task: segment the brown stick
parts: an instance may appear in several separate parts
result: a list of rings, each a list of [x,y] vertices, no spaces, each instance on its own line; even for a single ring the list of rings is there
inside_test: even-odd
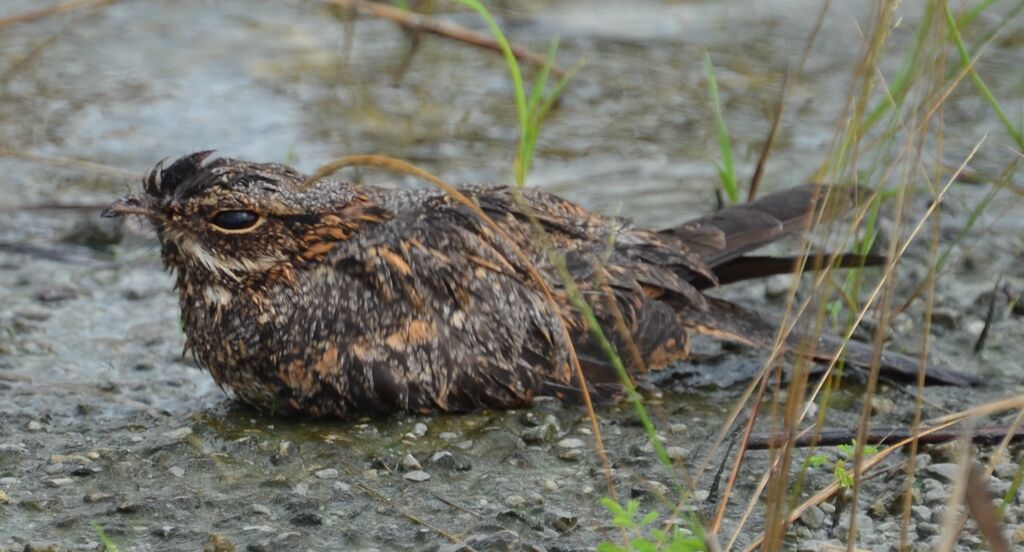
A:
[[[850,443],[856,436],[856,430],[827,430],[821,432],[816,436],[811,433],[803,433],[797,436],[793,444],[797,447],[820,446],[832,446]],[[889,444],[912,437],[912,430],[904,428],[872,429],[867,434],[866,444],[875,445]],[[789,438],[789,434],[759,433],[751,435],[747,445],[748,450],[764,450],[778,447]],[[984,427],[971,430],[971,440],[977,444],[995,444],[1008,435],[1008,428],[1000,427]],[[933,444],[953,441],[963,437],[963,429],[945,429],[919,436],[919,443]],[[1024,433],[1015,433],[1009,437],[1014,441],[1024,440]],[[919,431],[927,431],[926,427]]]
[[[411,31],[433,34],[497,52],[502,53],[500,44],[486,35],[458,25],[377,2],[360,0],[323,0],[327,3],[368,16],[389,20]],[[545,66],[545,57],[520,46],[512,44],[511,49],[517,60],[539,67]],[[562,75],[564,71],[553,66],[550,71],[556,75]]]
[[[11,16],[6,18],[0,19],[0,28],[7,26],[61,14],[85,7],[95,7],[112,2],[113,0],[70,0],[52,6]]]

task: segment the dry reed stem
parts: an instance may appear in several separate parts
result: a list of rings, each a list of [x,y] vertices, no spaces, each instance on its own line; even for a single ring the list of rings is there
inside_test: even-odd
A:
[[[129,170],[93,162],[63,157],[36,154],[0,147],[0,157],[7,157],[49,165],[76,169],[116,178],[142,179],[145,174]]]
[[[455,24],[405,10],[378,2],[362,0],[323,0],[326,2],[344,9],[353,10],[364,15],[389,20],[411,31],[433,34],[497,52],[502,54],[502,49],[498,42],[486,35]],[[544,67],[546,58],[519,45],[511,45],[512,52],[516,59],[537,67]],[[553,66],[550,71],[560,77],[565,71]]]
[[[302,184],[307,187],[345,167],[354,166],[372,166],[415,176],[427,181],[453,198],[466,207],[483,221],[488,227],[509,244],[510,248],[527,270],[531,278],[540,289],[549,303],[558,313],[560,309],[549,287],[533,263],[520,248],[516,246],[516,242],[477,205],[455,188],[427,171],[404,161],[384,155],[353,155],[335,159],[321,166]],[[581,395],[590,420],[598,455],[601,461],[611,497],[615,497],[616,493],[610,467],[597,418],[587,386],[586,379],[574,348],[570,333],[564,319],[560,318],[559,322],[567,349],[575,374],[579,381]]]
[[[110,3],[117,0],[70,0],[62,3],[0,19],[0,28],[57,15],[83,8],[90,7],[98,7],[102,5]]]

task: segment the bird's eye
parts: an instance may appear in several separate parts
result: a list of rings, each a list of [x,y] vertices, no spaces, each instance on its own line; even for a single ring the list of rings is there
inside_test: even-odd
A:
[[[259,215],[251,211],[243,210],[231,210],[227,211],[221,211],[212,217],[211,222],[218,230],[230,232],[237,232],[252,229],[260,219]]]

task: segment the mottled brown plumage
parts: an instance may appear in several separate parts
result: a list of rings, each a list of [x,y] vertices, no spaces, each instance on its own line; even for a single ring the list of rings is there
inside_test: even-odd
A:
[[[635,228],[628,220],[592,214],[574,204],[538,190],[524,190],[520,199],[507,187],[470,186],[460,190],[482,208],[515,243],[508,243],[463,205],[438,190],[396,190],[326,181],[304,189],[304,176],[287,166],[220,159],[205,162],[210,152],[200,152],[153,170],[141,196],[124,198],[107,209],[106,215],[141,214],[155,226],[166,266],[176,273],[187,347],[216,380],[246,403],[276,412],[342,416],[395,411],[428,412],[517,407],[537,394],[572,395],[576,386],[560,324],[566,323],[588,380],[595,389],[613,389],[616,378],[603,352],[565,296],[560,280],[527,217],[534,214],[597,312],[600,321],[632,373],[659,368],[688,355],[688,331],[702,331],[763,346],[772,339],[772,326],[752,312],[701,293],[722,276],[729,281],[786,270],[789,263],[762,259],[744,264],[742,254],[805,226],[817,189],[805,185],[662,232]],[[513,249],[523,250],[554,292],[556,305],[548,302]],[[883,363],[907,371],[916,370],[916,361],[890,354]],[[870,361],[869,348],[858,345],[850,350],[853,361]],[[828,357],[836,346],[826,338],[816,355]]]

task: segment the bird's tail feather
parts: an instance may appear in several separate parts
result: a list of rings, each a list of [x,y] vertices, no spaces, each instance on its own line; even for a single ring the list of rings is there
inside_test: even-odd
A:
[[[708,297],[708,310],[686,307],[679,313],[680,322],[694,332],[711,335],[718,338],[760,347],[771,347],[775,344],[778,324],[753,311],[727,301]],[[842,339],[832,335],[824,335],[814,338],[794,332],[789,335],[784,345],[787,350],[823,362],[832,361],[842,348]],[[880,374],[905,379],[917,377],[921,360],[905,355],[883,351],[880,360]],[[949,369],[930,365],[926,365],[926,379],[932,383],[961,386],[975,385],[979,382],[975,377]],[[846,364],[869,370],[874,356],[874,348],[867,344],[851,340],[847,343],[843,353]]]

